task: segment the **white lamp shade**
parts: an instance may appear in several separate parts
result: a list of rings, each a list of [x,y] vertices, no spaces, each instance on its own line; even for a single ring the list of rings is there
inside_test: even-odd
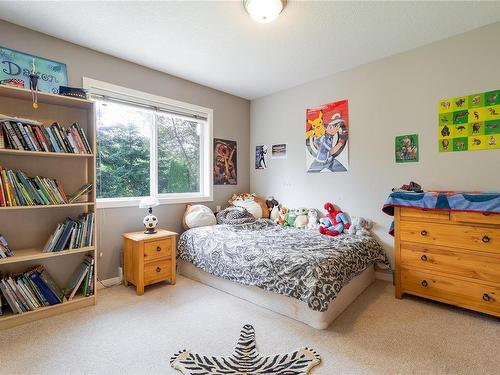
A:
[[[158,206],[160,203],[158,199],[153,197],[147,197],[140,200],[139,208],[150,208]]]

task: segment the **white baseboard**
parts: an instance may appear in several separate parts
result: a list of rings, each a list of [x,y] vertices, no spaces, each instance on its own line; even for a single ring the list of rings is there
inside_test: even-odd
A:
[[[121,277],[117,276],[118,277],[110,278],[105,280],[101,280],[101,282],[98,281],[97,284],[97,290],[103,289],[106,287],[118,285],[121,281]],[[101,283],[102,281],[102,285]]]
[[[381,280],[386,281],[392,283],[393,281],[393,276],[392,272],[375,272],[375,278]]]

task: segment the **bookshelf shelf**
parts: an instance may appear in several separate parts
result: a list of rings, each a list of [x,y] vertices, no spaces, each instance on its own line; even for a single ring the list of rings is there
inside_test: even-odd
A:
[[[60,106],[64,106],[82,109],[93,109],[93,101],[87,100],[71,97],[48,93],[38,92],[38,103],[43,104],[47,104]],[[27,89],[0,85],[0,96],[5,96],[11,98],[19,99],[29,101],[31,106],[32,96],[31,91]]]
[[[70,257],[75,254],[86,255],[93,255],[93,276],[94,294],[88,297],[76,296],[73,300],[15,315],[8,306],[3,309],[4,316],[0,316],[0,330],[88,306],[95,305],[97,300],[96,294],[98,253],[96,242],[97,224],[94,218],[92,246],[75,249],[44,253],[38,246],[47,242],[48,238],[47,229],[54,230],[67,214],[74,219],[84,214],[96,213],[95,189],[82,196],[82,201],[66,204],[0,207],[0,232],[13,250],[14,256],[0,259],[0,273],[23,273],[30,264],[25,262],[33,261],[44,266],[57,281],[60,288],[67,287],[70,280],[68,275],[73,271],[67,267],[78,269],[78,265],[82,263],[81,257]],[[0,149],[0,165],[6,169],[10,168],[27,171],[32,175],[47,175],[62,182],[70,191],[90,183],[95,186],[96,177],[95,172],[96,155],[95,126],[95,103],[92,101],[46,93],[38,93],[39,109],[33,109],[31,90],[0,85],[0,114],[12,117],[35,120],[47,127],[56,122],[67,128],[76,122],[86,136],[93,154],[82,154]],[[67,211],[61,209],[72,209]]]
[[[75,203],[66,204],[52,205],[42,205],[24,206],[2,207],[0,207],[0,211],[5,210],[14,210],[35,209],[39,209],[58,208],[77,207],[94,206],[96,202],[79,202]]]
[[[72,153],[50,152],[28,151],[23,150],[7,149],[0,149],[0,154],[17,155],[21,156],[40,157],[44,157],[67,158],[92,158],[95,156],[92,154],[76,154]]]
[[[63,256],[71,255],[81,253],[86,253],[91,251],[95,251],[95,247],[91,246],[92,247],[86,247],[69,250],[58,251],[54,252],[43,252],[43,250],[38,248],[22,249],[14,250],[14,256],[0,259],[0,265],[8,264],[27,261],[41,259]]]
[[[88,306],[95,305],[97,296],[93,295],[88,297],[79,296],[70,301],[64,301],[63,303],[39,308],[38,309],[20,314],[14,314],[9,311],[0,316],[0,330],[10,328],[19,325],[56,315]]]

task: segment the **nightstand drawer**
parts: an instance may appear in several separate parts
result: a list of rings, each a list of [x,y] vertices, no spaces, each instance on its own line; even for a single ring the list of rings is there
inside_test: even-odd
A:
[[[171,278],[172,274],[172,265],[171,260],[167,259],[163,259],[158,261],[144,264],[144,284],[146,285],[165,280]]]
[[[172,242],[170,238],[158,241],[146,242],[144,245],[144,258],[145,262],[161,258],[171,258],[172,254]]]

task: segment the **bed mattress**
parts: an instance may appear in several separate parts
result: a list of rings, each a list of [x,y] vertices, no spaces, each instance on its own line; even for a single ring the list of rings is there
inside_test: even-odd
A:
[[[311,311],[324,312],[328,311],[329,305],[338,295],[341,290],[355,277],[377,262],[388,263],[387,258],[380,244],[370,236],[358,236],[342,235],[335,237],[324,236],[315,231],[284,227],[273,224],[270,220],[260,219],[253,223],[237,225],[217,225],[191,229],[181,234],[178,245],[178,257],[209,274],[244,285],[256,287],[271,292],[296,299],[306,305]]]

